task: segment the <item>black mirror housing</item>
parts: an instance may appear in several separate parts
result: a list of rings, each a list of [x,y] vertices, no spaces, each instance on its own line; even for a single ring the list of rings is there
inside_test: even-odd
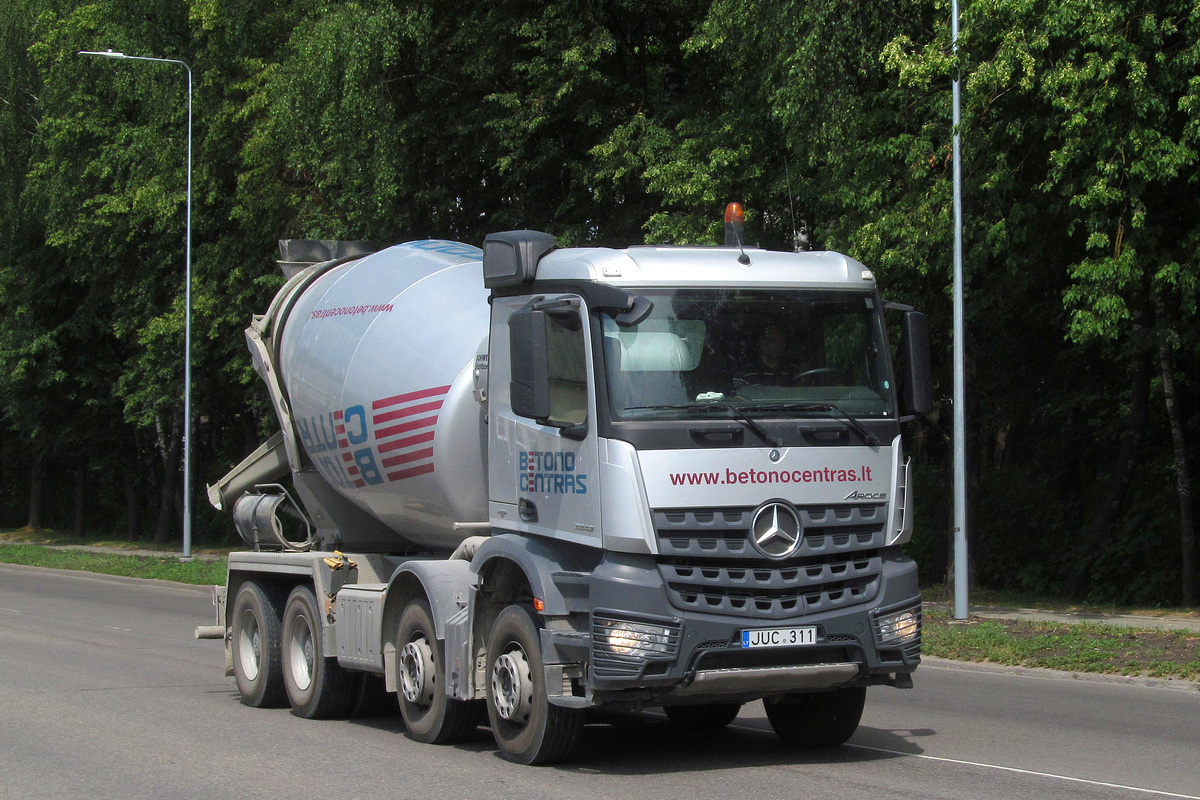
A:
[[[546,312],[527,308],[513,314],[509,319],[509,337],[511,366],[510,399],[512,411],[519,416],[537,420],[549,418],[551,411],[546,323]]]
[[[932,373],[927,319],[923,313],[916,311],[905,311],[902,317],[901,351],[904,361],[904,384],[900,399],[902,414],[907,415],[925,414],[932,410],[934,403]]]

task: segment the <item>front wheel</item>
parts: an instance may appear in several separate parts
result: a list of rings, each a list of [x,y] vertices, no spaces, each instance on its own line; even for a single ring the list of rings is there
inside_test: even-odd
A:
[[[430,607],[424,599],[415,599],[407,606],[401,616],[396,640],[398,697],[401,713],[411,737],[419,742],[440,744],[462,742],[476,730],[480,712],[478,701],[468,701],[448,697],[445,690],[444,646],[437,640]]]
[[[545,764],[565,760],[573,754],[581,738],[584,722],[584,711],[550,704],[545,683],[544,662],[540,647],[540,637],[533,610],[524,604],[505,608],[497,618],[489,637],[487,653],[487,709],[495,741],[506,759],[523,764]]]
[[[313,589],[302,584],[291,592],[283,615],[282,662],[284,683],[294,714],[303,718],[318,719],[347,716],[357,696],[359,676],[349,672],[339,665],[335,657],[327,657],[323,651],[319,611]]]
[[[829,747],[842,745],[853,735],[859,724],[865,703],[865,687],[837,689],[764,700],[767,717],[776,734],[786,743],[806,747]]]

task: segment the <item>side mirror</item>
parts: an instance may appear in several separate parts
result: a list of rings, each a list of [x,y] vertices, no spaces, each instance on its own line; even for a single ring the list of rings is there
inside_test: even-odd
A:
[[[900,349],[904,360],[904,384],[900,400],[902,415],[926,414],[932,409],[934,404],[932,375],[927,320],[923,313],[915,311],[906,311],[902,317],[902,332]]]
[[[549,365],[546,326],[546,312],[532,309],[524,309],[514,313],[509,319],[509,336],[511,367],[510,398],[512,410],[516,415],[537,420],[547,419],[551,413],[549,381]]]

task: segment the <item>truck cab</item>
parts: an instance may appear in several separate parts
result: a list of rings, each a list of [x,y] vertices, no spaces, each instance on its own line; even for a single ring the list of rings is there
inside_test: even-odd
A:
[[[928,374],[923,316],[908,310],[902,319],[909,368],[903,393],[894,374],[882,303],[871,271],[857,261],[836,253],[782,253],[736,247],[651,247],[557,250],[543,233],[514,232],[488,238],[484,248],[485,282],[492,291],[490,347],[485,375],[488,410],[489,520],[494,535],[475,559],[486,588],[489,557],[536,549],[554,562],[570,554],[572,570],[548,570],[552,584],[537,593],[561,633],[550,632],[543,658],[581,671],[571,691],[592,703],[652,703],[695,717],[697,704],[720,709],[765,697],[776,728],[795,728],[813,698],[861,712],[863,687],[878,684],[909,686],[921,650],[916,566],[899,548],[911,536],[912,516],[900,427],[904,415],[926,410]],[[840,732],[810,731],[803,738],[831,742]],[[525,573],[543,572],[530,558]]]

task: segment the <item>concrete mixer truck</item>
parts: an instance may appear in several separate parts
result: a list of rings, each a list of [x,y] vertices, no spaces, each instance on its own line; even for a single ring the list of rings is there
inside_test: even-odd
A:
[[[744,703],[760,699],[777,736],[799,746],[837,746],[854,734],[869,686],[910,687],[920,656],[921,612],[915,564],[900,551],[912,532],[913,504],[900,424],[930,409],[928,330],[920,312],[883,302],[867,266],[835,252],[773,252],[741,245],[558,249],[553,235],[510,230],[486,236],[482,248],[450,241],[414,241],[381,250],[290,265],[294,274],[246,332],[255,367],[268,388],[281,429],[208,491],[212,504],[228,511],[250,549],[230,554],[226,587],[214,587],[218,623],[197,633],[226,641],[226,671],[249,706],[289,706],[300,717],[347,716],[375,696],[397,702],[410,738],[429,743],[457,742],[488,726],[504,758],[529,765],[564,760],[578,748],[590,708],[662,709],[672,724],[713,728],[731,723]]]

